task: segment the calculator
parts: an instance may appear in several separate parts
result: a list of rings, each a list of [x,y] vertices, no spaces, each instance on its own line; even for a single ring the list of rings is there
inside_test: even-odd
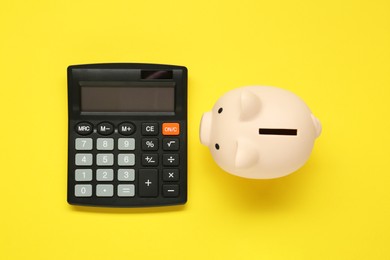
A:
[[[187,69],[183,66],[156,64],[122,63],[109,63],[105,64],[89,64],[69,66],[67,71],[68,77],[68,176],[67,202],[74,205],[111,207],[133,207],[158,206],[184,204],[187,200]]]

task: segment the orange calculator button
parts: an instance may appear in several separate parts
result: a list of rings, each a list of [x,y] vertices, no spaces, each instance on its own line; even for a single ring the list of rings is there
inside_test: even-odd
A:
[[[162,131],[163,135],[179,135],[180,133],[180,127],[179,123],[163,123],[162,127]]]

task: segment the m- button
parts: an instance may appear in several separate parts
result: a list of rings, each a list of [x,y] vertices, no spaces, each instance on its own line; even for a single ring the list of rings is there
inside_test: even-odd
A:
[[[104,135],[108,135],[114,132],[114,126],[111,124],[107,122],[102,122],[104,123],[100,123],[97,127],[97,130],[99,134]]]
[[[163,123],[162,127],[162,131],[163,135],[179,135],[180,133],[180,127],[179,123]]]

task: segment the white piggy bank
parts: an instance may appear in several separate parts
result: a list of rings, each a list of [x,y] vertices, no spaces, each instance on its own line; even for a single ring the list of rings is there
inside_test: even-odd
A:
[[[321,133],[321,125],[318,119],[314,117],[307,105],[296,95],[288,91],[273,87],[250,86],[236,89],[227,93],[218,100],[211,111],[203,114],[200,127],[200,139],[202,144],[208,146],[215,161],[224,170],[232,174],[246,178],[265,179],[281,177],[290,174],[303,166],[310,156],[315,140]]]

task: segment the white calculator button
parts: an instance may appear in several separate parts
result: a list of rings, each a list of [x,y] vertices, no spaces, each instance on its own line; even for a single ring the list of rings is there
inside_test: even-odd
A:
[[[92,170],[90,169],[76,169],[75,172],[75,180],[78,181],[91,181],[92,179]]]
[[[119,138],[118,141],[118,150],[134,150],[135,148],[135,139],[133,138]]]
[[[98,169],[96,173],[96,177],[97,181],[112,181],[113,179],[113,169]]]
[[[76,150],[92,150],[92,138],[76,138],[75,140],[75,144]]]
[[[135,185],[133,184],[128,184],[126,185],[118,185],[118,188],[117,193],[118,197],[134,197],[135,195]]]
[[[118,154],[118,165],[121,166],[131,166],[135,165],[135,155],[133,154]]]
[[[107,184],[105,185],[97,185],[96,188],[96,196],[99,197],[112,197],[113,195],[113,185]]]
[[[119,169],[118,172],[118,180],[121,181],[134,181],[135,179],[135,170],[133,169]]]
[[[113,154],[97,154],[96,163],[99,166],[112,166],[113,164]]]
[[[88,166],[92,165],[92,160],[93,162],[92,155],[93,154],[76,154],[75,161],[77,166]]]
[[[92,185],[87,184],[85,185],[77,184],[79,185],[75,185],[75,197],[91,197],[92,195]]]
[[[97,141],[97,150],[113,150],[114,148],[114,140],[111,138],[98,138]]]

